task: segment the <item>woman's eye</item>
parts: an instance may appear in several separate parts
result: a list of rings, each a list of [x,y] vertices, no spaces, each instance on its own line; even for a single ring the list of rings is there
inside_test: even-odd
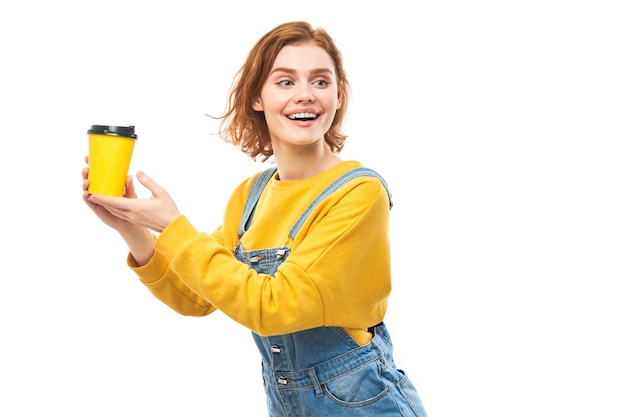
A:
[[[282,80],[277,83],[277,84],[281,86],[289,86],[293,84],[290,80]]]
[[[314,84],[321,87],[325,87],[325,86],[329,85],[329,82],[325,80],[318,80],[314,82]]]

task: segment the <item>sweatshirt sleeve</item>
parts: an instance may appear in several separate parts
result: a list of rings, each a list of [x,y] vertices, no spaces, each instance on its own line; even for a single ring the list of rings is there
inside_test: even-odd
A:
[[[208,315],[217,309],[210,303],[188,288],[172,270],[169,266],[169,261],[161,254],[156,250],[151,260],[146,264],[142,266],[138,266],[130,254],[128,255],[127,264],[139,277],[141,281],[155,297],[167,305],[175,311],[183,315],[194,316],[201,316]]]
[[[190,289],[174,270],[172,270],[169,259],[156,249],[155,241],[155,252],[152,258],[144,266],[137,266],[130,253],[127,258],[127,264],[131,270],[137,274],[140,280],[155,297],[180,314],[188,316],[205,316],[217,310],[207,299]],[[233,191],[226,212],[226,217],[241,216],[241,210],[232,210],[231,207],[242,207],[250,187],[255,177],[251,177],[244,181]],[[183,215],[166,227],[163,233],[173,236],[169,240],[177,239],[180,234],[181,244],[184,244],[184,239],[189,239],[189,235],[197,235],[198,233]],[[223,226],[219,226],[210,236],[217,245],[234,244],[224,240]],[[156,241],[160,240],[157,236]]]
[[[182,314],[201,315],[219,309],[232,318],[260,335],[282,334],[320,326],[366,327],[381,321],[385,313],[387,298],[391,289],[390,282],[388,229],[389,204],[386,192],[378,180],[370,178],[362,178],[352,181],[326,199],[312,214],[293,243],[292,252],[273,276],[258,273],[236,259],[232,252],[210,235],[197,231],[183,215],[169,225],[156,240],[154,258],[145,268],[155,268],[148,273],[137,269],[140,278],[156,296]]]

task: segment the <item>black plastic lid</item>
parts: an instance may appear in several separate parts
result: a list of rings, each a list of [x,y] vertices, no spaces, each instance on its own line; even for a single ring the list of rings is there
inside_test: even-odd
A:
[[[121,126],[94,125],[92,125],[90,130],[87,131],[88,134],[99,134],[117,136],[122,136],[137,139],[137,135],[135,133],[135,126],[129,126],[125,127]]]

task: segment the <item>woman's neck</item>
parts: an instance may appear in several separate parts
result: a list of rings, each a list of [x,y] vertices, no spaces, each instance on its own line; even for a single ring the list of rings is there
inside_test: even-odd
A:
[[[316,149],[298,148],[300,149],[274,149],[274,157],[278,170],[279,179],[284,181],[291,180],[299,180],[311,177],[327,170],[342,162],[341,158],[334,154],[325,143],[323,147]]]

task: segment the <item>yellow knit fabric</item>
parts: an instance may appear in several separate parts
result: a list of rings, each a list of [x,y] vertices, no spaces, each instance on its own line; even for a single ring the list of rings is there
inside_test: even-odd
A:
[[[387,192],[379,180],[373,177],[359,177],[350,181],[317,206],[293,241],[287,242],[288,232],[312,200],[334,180],[346,172],[362,165],[355,161],[345,161],[330,169],[307,179],[290,181],[271,180],[261,196],[251,227],[240,240],[245,251],[288,245],[292,251],[274,276],[258,273],[236,260],[232,252],[238,241],[237,234],[244,204],[255,177],[247,179],[234,190],[226,208],[223,225],[210,234],[197,231],[183,215],[171,223],[155,240],[155,254],[147,264],[137,267],[129,255],[128,263],[154,295],[180,314],[196,316],[206,315],[218,309],[258,334],[264,336],[289,333],[321,326],[341,326],[361,345],[371,340],[366,328],[383,321],[391,288],[389,242],[389,202]]]

